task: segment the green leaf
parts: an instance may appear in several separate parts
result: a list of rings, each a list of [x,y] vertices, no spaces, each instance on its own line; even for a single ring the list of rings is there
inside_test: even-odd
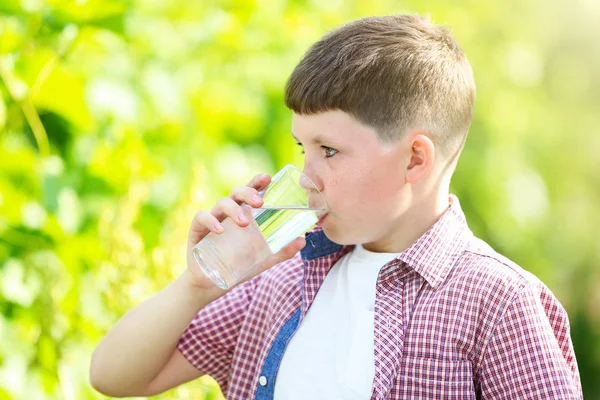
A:
[[[129,6],[127,1],[108,1],[92,0],[84,2],[66,1],[54,1],[49,1],[51,8],[46,11],[44,18],[46,24],[56,30],[61,30],[69,24],[75,24],[83,27],[85,26],[108,30],[121,35],[124,34],[124,20],[126,12]]]
[[[7,111],[5,103],[3,98],[0,94],[0,133],[2,132],[6,124],[7,120]]]
[[[2,0],[2,2],[0,2],[0,14],[13,14],[22,15],[26,12],[22,9],[20,0]]]
[[[156,207],[149,204],[145,204],[140,209],[137,220],[133,226],[142,236],[144,246],[148,252],[156,247],[159,243],[160,236],[162,225],[161,221],[164,219],[164,213]]]
[[[13,397],[5,390],[0,387],[0,400],[14,400],[14,397]]]
[[[0,55],[15,52],[23,46],[25,39],[26,28],[21,17],[13,16],[0,16]]]

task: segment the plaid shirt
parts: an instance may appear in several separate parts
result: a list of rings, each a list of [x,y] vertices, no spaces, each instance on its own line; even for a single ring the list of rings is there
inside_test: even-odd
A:
[[[544,284],[531,274],[497,253],[471,233],[457,199],[452,196],[450,208],[427,232],[400,255],[382,268],[377,279],[374,318],[374,356],[375,372],[370,399],[581,399],[582,395],[578,369],[570,336],[568,316],[558,300]],[[298,255],[234,289],[199,312],[179,340],[178,349],[195,367],[216,379],[228,399],[272,399],[276,375],[285,347],[304,317],[330,268],[345,254],[352,250],[353,246],[340,246],[328,240],[322,230],[318,228],[307,234],[307,245]]]

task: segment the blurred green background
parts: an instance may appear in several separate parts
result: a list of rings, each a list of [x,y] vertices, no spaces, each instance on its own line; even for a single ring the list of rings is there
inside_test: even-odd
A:
[[[543,280],[568,310],[586,399],[600,399],[600,236],[597,231],[600,221],[600,4],[597,0],[463,1],[422,0],[312,1],[225,0],[221,2],[176,0],[0,0],[0,327],[0,399],[101,399],[88,384],[89,360],[94,347],[124,312],[158,291],[183,271],[185,243],[189,221],[197,209],[208,208],[234,185],[243,184],[256,173],[272,173],[288,162],[301,165],[301,157],[290,136],[290,112],[282,105],[285,80],[308,46],[331,28],[361,16],[397,13],[429,13],[436,22],[450,25],[474,67],[479,94],[470,136],[453,182],[453,192],[458,195],[474,232]],[[219,399],[223,396],[209,377],[160,395],[158,399]]]

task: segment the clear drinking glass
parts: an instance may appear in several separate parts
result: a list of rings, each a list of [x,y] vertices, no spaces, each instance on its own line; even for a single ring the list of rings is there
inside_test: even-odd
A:
[[[244,214],[250,222],[247,227],[240,227],[228,217],[222,223],[224,230],[221,234],[210,233],[193,247],[193,255],[205,274],[220,288],[227,289],[248,275],[260,263],[314,226],[321,216],[325,214],[327,207],[325,199],[310,178],[297,168],[288,164],[274,176],[266,190],[260,193],[264,201],[261,208],[253,208],[247,205],[241,205]]]

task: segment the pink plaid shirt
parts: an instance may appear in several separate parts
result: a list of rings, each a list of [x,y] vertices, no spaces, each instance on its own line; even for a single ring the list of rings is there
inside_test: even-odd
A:
[[[568,316],[558,300],[540,280],[499,254],[471,233],[457,199],[452,196],[450,208],[426,233],[395,259],[383,266],[377,279],[374,318],[374,355],[375,373],[370,399],[581,399],[582,395],[578,369],[570,336]],[[178,343],[178,349],[196,368],[216,379],[228,399],[272,399],[277,371],[286,345],[306,314],[328,272],[338,259],[351,250],[353,246],[340,246],[328,240],[318,227],[307,235],[307,245],[298,255],[234,289],[202,310],[192,321]]]

